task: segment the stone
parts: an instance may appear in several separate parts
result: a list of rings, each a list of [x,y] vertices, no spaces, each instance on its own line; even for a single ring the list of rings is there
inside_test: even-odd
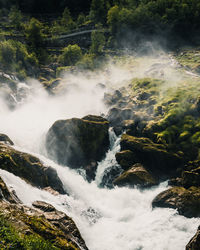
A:
[[[177,169],[178,168],[182,165],[182,161],[180,157],[177,155],[173,153],[168,152],[164,145],[155,143],[148,138],[131,136],[126,134],[123,134],[121,138],[121,142],[120,143],[121,147],[121,151],[128,150],[132,151],[133,152],[133,156],[132,160],[137,162],[143,164],[148,171],[152,172],[153,176],[161,178],[159,180],[168,178],[176,173]]]
[[[0,143],[0,168],[14,174],[15,175],[20,177],[30,184],[37,187],[41,188],[50,187],[55,190],[62,194],[66,193],[60,180],[57,174],[56,170],[48,166],[44,166],[42,162],[36,157],[30,154],[22,152],[16,150],[10,146],[2,143]]]
[[[158,184],[157,183],[157,182],[154,178],[144,167],[144,166],[138,163],[134,165],[130,168],[130,169],[124,172],[118,177],[114,180],[113,184],[119,186],[133,186],[138,185],[142,187],[147,187]]]
[[[177,209],[178,213],[185,216],[190,218],[193,217],[199,217],[200,215],[200,188],[194,187],[188,188],[190,189],[186,189],[183,187],[173,187],[169,189],[162,192],[155,197],[152,203],[152,207],[161,207],[172,208]]]
[[[124,151],[117,152],[115,156],[118,163],[122,168],[122,169],[127,170],[134,164],[138,162],[137,158],[134,152],[130,150],[122,150]]]
[[[13,141],[6,135],[4,134],[0,134],[0,142],[3,142],[9,145],[14,145]]]
[[[13,191],[9,190],[7,186],[1,177],[0,178],[0,200],[5,200],[12,203],[20,203],[20,201],[16,194]]]
[[[87,170],[88,174],[88,178],[94,178],[97,165],[97,162],[102,160],[105,156],[110,144],[109,139],[109,132],[108,134],[109,125],[108,121],[102,117],[98,116],[88,115],[81,119],[75,118],[64,120],[57,120],[49,130],[46,137],[46,146],[48,154],[50,158],[56,160],[59,164],[66,165],[72,168],[76,169],[82,167]]]
[[[84,240],[81,235],[76,225],[72,219],[64,213],[56,209],[50,204],[41,201],[37,201],[33,203],[33,208],[28,207],[22,204],[15,204],[7,202],[0,201],[0,213],[12,227],[15,231],[15,232],[20,234],[20,238],[24,239],[24,236],[34,236],[35,238],[39,238],[46,241],[56,248],[66,250],[88,250]]]
[[[186,250],[199,250],[200,248],[200,225],[196,233],[189,242],[186,246]]]

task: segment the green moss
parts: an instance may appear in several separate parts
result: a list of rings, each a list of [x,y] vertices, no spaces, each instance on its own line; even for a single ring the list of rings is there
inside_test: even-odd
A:
[[[1,214],[0,217],[0,248],[3,249],[24,250],[22,249],[33,250],[47,250],[52,249],[56,250],[60,248],[55,247],[52,243],[44,239],[38,235],[32,233],[29,235],[25,235],[21,233],[17,232],[16,228],[10,223],[9,223],[7,218]]]

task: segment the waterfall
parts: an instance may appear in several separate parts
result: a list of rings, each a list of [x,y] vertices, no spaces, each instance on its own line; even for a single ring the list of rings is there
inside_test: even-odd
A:
[[[108,79],[100,75],[92,76],[85,75],[83,76],[69,76],[65,78],[68,89],[63,90],[58,96],[49,96],[36,82],[34,89],[24,104],[19,106],[16,110],[10,111],[2,106],[0,116],[1,121],[0,126],[0,132],[8,135],[14,142],[17,149],[26,152],[30,152],[41,159],[46,165],[51,166],[56,169],[61,180],[68,194],[55,196],[47,192],[31,186],[18,177],[12,174],[0,169],[0,175],[8,186],[15,191],[20,200],[29,207],[36,200],[46,201],[73,218],[79,229],[87,245],[90,250],[147,250],[151,249],[156,250],[182,250],[194,234],[200,222],[198,218],[187,218],[179,215],[175,209],[159,208],[152,209],[151,204],[154,197],[161,192],[167,189],[167,182],[162,183],[158,186],[147,189],[131,188],[125,187],[121,188],[117,187],[111,189],[102,183],[111,170],[115,169],[118,174],[121,170],[115,159],[115,155],[120,149],[120,138],[115,136],[114,132],[110,130],[110,148],[106,156],[102,161],[98,163],[96,178],[93,182],[89,183],[80,175],[74,170],[57,164],[47,158],[44,147],[44,139],[47,132],[51,125],[58,119],[65,119],[73,117],[81,117],[88,114],[94,114],[98,115],[105,112],[106,108],[102,101],[103,95],[105,90],[97,87],[97,83],[107,84]],[[117,84],[118,77],[115,74],[110,80]],[[120,81],[128,79],[125,77],[120,77]]]

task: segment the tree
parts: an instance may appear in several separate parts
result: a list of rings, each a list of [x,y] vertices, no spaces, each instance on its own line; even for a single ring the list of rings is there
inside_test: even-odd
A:
[[[12,25],[18,29],[22,28],[21,27],[22,21],[22,15],[20,10],[15,6],[13,6],[10,11],[9,15],[9,19]]]
[[[82,58],[82,51],[80,47],[76,44],[72,45],[69,45],[63,49],[63,53],[59,56],[59,59],[58,59],[60,63],[61,63],[65,66],[69,66],[74,65]]]
[[[15,62],[16,56],[16,50],[9,41],[1,41],[0,44],[0,59],[1,67],[2,67],[4,71],[12,71],[13,67],[13,63]]]
[[[96,23],[104,23],[106,22],[106,18],[108,7],[106,3],[108,1],[102,0],[92,0],[91,7],[90,15],[91,17],[95,22]]]
[[[62,15],[61,21],[61,25],[62,25],[68,29],[70,30],[74,28],[75,28],[75,24],[71,16],[70,12],[68,8],[65,8]]]
[[[43,28],[42,23],[37,20],[38,19],[32,18],[27,26],[25,30],[25,34],[29,44],[30,44],[32,48],[37,50],[37,49],[43,45],[45,36],[43,33],[42,28]]]
[[[99,30],[103,27],[101,25],[97,25],[99,26],[95,26],[99,29],[98,30],[96,30],[92,31],[91,38],[92,42],[91,47],[90,49],[91,53],[98,54],[102,53],[103,49],[105,45],[105,36],[103,31],[101,30]]]
[[[107,22],[109,26],[112,33],[115,34],[117,33],[119,18],[120,9],[118,5],[116,5],[111,8],[110,9],[108,12],[107,17]]]

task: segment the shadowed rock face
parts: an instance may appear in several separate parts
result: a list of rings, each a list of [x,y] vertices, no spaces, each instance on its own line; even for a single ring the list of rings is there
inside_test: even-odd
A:
[[[33,207],[41,211],[39,212],[44,214],[45,219],[55,226],[56,228],[65,234],[65,238],[70,242],[72,242],[79,250],[79,247],[86,250],[87,248],[83,239],[80,233],[73,220],[64,213],[55,209],[52,205],[45,202],[39,201],[35,201],[32,205],[33,205]]]
[[[182,163],[180,157],[175,154],[168,152],[164,145],[160,144],[153,143],[149,138],[140,137],[136,137],[124,134],[121,139],[120,146],[121,144],[121,153],[116,155],[117,160],[120,165],[125,168],[130,164],[140,163],[144,165],[147,170],[152,172],[154,176],[161,180],[163,178],[169,178],[171,174],[173,174]]]
[[[119,177],[114,180],[113,184],[119,186],[130,186],[139,185],[142,187],[148,187],[154,185],[158,184],[157,183],[153,176],[144,168],[144,166],[138,163],[138,164],[133,165],[130,169],[122,173]]]
[[[32,155],[18,151],[11,147],[5,144],[1,143],[0,144],[0,168],[20,177],[32,185],[37,187],[44,188],[49,186],[60,193],[65,193],[62,183],[59,178],[55,169],[43,165],[41,161],[36,157]]]
[[[192,187],[188,189],[186,189],[182,187],[174,187],[162,192],[156,196],[152,203],[153,208],[154,207],[166,207],[173,208],[178,210],[179,214],[183,215],[187,217],[199,217],[200,215],[200,189],[196,187]]]
[[[1,177],[0,178],[0,201],[3,200],[5,200],[12,203],[20,203],[20,201],[18,197],[16,196],[15,192],[11,192],[6,185]]]
[[[27,235],[31,236],[35,236],[36,238],[44,240],[52,244],[56,249],[71,250],[88,250],[88,249],[77,227],[73,220],[64,213],[57,210],[50,204],[44,202],[38,201],[33,203],[33,208],[28,207],[24,205],[16,203],[9,203],[8,200],[4,201],[3,202],[0,197],[0,213],[1,215],[0,220],[4,219],[15,230],[17,235],[19,233],[22,240]],[[4,242],[5,249],[9,248],[9,242]],[[0,240],[2,239],[2,235],[0,235]]]
[[[3,142],[10,145],[14,145],[14,144],[10,138],[6,135],[4,134],[0,134],[0,142]]]
[[[105,155],[108,149],[109,145],[109,136],[108,132],[109,124],[107,120],[99,116],[93,116],[91,115],[83,117],[82,119],[75,118],[64,120],[57,120],[49,130],[47,134],[46,141],[46,146],[49,157],[56,159],[59,164],[66,165],[73,168],[78,168],[83,167],[88,173],[89,178],[92,179],[94,178],[94,173],[96,170],[97,165],[97,161],[100,161]]]
[[[186,250],[199,250],[200,248],[200,225],[196,233],[189,242],[186,247]]]

